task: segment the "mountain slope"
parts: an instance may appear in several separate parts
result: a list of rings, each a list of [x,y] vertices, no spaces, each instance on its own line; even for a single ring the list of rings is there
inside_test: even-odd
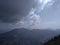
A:
[[[48,41],[43,44],[45,45],[60,45],[60,35],[58,36],[57,36]]]
[[[36,29],[30,30],[23,28],[19,28],[21,29],[15,29],[9,32],[8,32],[1,34],[0,35],[0,45],[41,45],[46,41],[59,34],[55,31],[47,30],[42,30]]]

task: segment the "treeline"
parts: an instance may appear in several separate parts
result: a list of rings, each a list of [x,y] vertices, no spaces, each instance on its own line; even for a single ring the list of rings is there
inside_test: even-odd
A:
[[[45,45],[60,45],[60,35],[57,36],[48,41],[43,44]]]

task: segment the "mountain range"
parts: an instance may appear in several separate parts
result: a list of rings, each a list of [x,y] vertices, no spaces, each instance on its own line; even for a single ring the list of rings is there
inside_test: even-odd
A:
[[[54,36],[56,36],[60,34],[60,30],[56,30],[56,31],[49,29],[31,29],[33,30],[22,28],[18,28],[20,29],[14,29],[8,32],[2,33],[0,35],[0,45],[42,45],[46,42],[52,38],[54,38]]]

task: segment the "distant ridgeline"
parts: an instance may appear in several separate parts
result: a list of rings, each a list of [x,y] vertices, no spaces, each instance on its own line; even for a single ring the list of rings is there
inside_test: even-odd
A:
[[[57,36],[53,38],[44,44],[45,45],[60,45],[60,35],[58,36]]]
[[[29,30],[30,29],[20,28],[20,29],[14,29],[8,32],[2,33],[0,34],[0,45],[43,45],[45,43],[45,45],[55,45],[56,44],[56,45],[60,45],[60,35],[59,34],[60,34],[60,30],[57,31],[49,30],[48,29],[46,30],[44,29],[44,30],[41,30],[41,29],[33,29],[33,30]],[[56,36],[59,35],[58,37],[55,37]],[[54,39],[51,39],[51,38],[54,38]],[[48,41],[49,39],[50,41]],[[46,36],[47,35],[47,36]],[[55,38],[54,37],[55,37]],[[51,40],[50,39],[51,39]],[[47,41],[48,41],[48,42]],[[45,43],[46,42],[46,43]]]

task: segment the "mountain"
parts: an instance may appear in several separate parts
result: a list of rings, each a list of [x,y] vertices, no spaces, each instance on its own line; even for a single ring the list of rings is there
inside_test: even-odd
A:
[[[58,32],[60,31],[56,32],[58,31],[54,31],[47,29],[44,30],[40,29],[35,29],[31,30],[23,28],[19,28],[21,29],[14,29],[11,31],[4,33],[0,34],[0,45],[44,45],[42,44],[55,36],[59,34]]]

